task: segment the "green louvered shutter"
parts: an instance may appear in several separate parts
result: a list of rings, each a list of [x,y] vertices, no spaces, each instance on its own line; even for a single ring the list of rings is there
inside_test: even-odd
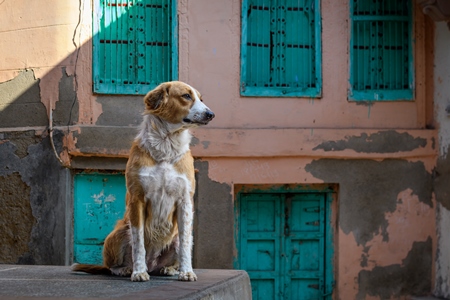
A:
[[[176,0],[136,0],[132,1],[116,0],[97,0],[94,12],[94,31],[93,46],[94,92],[109,94],[144,94],[162,82],[177,79],[177,66],[178,60],[176,18]]]
[[[246,96],[302,97],[321,97],[321,31],[320,0],[244,0],[242,5],[241,78],[241,95]]]
[[[351,14],[350,67],[350,84],[349,99],[359,101],[375,100],[379,101],[392,100],[413,100],[413,67],[411,34],[412,30],[412,2],[408,0],[399,0],[395,1],[389,0],[350,0]]]

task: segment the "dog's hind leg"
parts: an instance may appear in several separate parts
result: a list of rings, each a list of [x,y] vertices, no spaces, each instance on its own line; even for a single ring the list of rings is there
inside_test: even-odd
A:
[[[114,230],[109,234],[105,240],[103,252],[103,257],[104,265],[109,268],[112,274],[119,276],[130,276],[132,272],[131,250],[130,241],[130,230],[129,225],[122,220],[119,220]]]
[[[179,274],[179,263],[178,259],[179,245],[179,239],[177,235],[173,240],[172,244],[168,248],[163,251],[158,259],[159,274],[164,275],[171,276]]]

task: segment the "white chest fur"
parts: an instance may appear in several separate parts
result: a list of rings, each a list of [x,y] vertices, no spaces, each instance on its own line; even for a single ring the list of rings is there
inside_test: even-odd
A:
[[[144,189],[146,201],[150,201],[152,208],[152,223],[156,223],[161,224],[165,223],[173,209],[174,205],[178,205],[182,202],[191,200],[189,198],[191,186],[189,181],[185,175],[177,172],[173,165],[167,162],[162,162],[152,167],[144,167],[140,169],[139,175],[142,186]]]

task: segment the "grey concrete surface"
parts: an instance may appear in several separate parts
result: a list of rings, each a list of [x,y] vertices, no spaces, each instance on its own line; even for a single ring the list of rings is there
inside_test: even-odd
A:
[[[68,266],[54,266],[0,265],[0,299],[77,299],[82,298],[86,299],[101,298],[134,299],[166,299],[170,300],[181,299],[233,299],[240,300],[251,299],[251,290],[249,277],[245,271],[235,270],[209,270],[203,269],[195,270],[199,280],[195,282],[179,282],[176,277],[166,277],[152,276],[149,282],[131,282],[129,277],[122,277],[84,274],[72,272]]]
[[[411,300],[447,300],[444,298],[440,298],[432,296],[425,296],[423,297],[412,297]]]

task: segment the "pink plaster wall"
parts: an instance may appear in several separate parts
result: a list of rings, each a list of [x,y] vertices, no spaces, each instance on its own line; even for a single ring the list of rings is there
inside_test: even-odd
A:
[[[432,146],[437,132],[424,129],[426,121],[426,106],[425,69],[431,62],[427,60],[424,39],[423,17],[416,9],[415,28],[416,99],[412,102],[394,102],[359,105],[347,101],[348,77],[348,8],[346,0],[322,0],[322,37],[323,97],[319,99],[285,98],[263,98],[241,97],[239,93],[240,59],[240,11],[241,1],[237,0],[180,0],[178,5],[179,15],[179,79],[187,82],[201,91],[205,102],[216,114],[216,118],[208,127],[195,130],[194,135],[198,142],[193,147],[193,155],[209,162],[209,176],[212,180],[230,185],[239,184],[313,184],[322,182],[304,169],[312,160],[322,158],[383,160],[389,158],[397,158],[413,161],[422,161],[430,173],[435,165],[436,149]],[[92,93],[91,35],[92,29],[92,1],[83,1],[79,15],[80,1],[40,0],[2,1],[0,8],[11,12],[0,17],[0,83],[12,79],[23,69],[33,69],[40,82],[42,100],[48,109],[53,108],[58,98],[58,83],[62,75],[51,71],[64,65],[68,74],[76,72],[78,80],[79,125],[94,125],[103,108]],[[414,241],[424,241],[428,236],[435,237],[434,209],[421,203],[408,189],[398,195],[402,201],[393,213],[386,214],[391,241],[384,242],[376,235],[370,244],[368,269],[402,262]],[[361,153],[351,150],[329,153],[313,149],[322,142],[378,132],[382,129],[394,129],[428,141],[426,147],[398,153]],[[346,235],[336,225],[336,266],[338,299],[353,299],[357,291],[356,275],[361,270],[360,261],[363,251],[351,234]],[[76,153],[76,142],[70,134],[66,145]],[[106,150],[98,155],[117,155]],[[334,214],[338,224],[337,209],[335,205]]]
[[[421,108],[425,100],[423,94],[423,75],[421,70],[417,70],[416,83],[417,89],[415,102],[377,103],[371,106],[359,105],[347,102],[348,77],[348,8],[347,1],[322,1],[322,49],[323,97],[319,99],[285,98],[263,98],[241,97],[239,93],[240,57],[240,1],[235,0],[224,2],[219,0],[207,1],[188,1],[188,29],[185,33],[181,23],[180,29],[183,33],[182,38],[188,41],[187,49],[180,47],[180,53],[189,52],[188,64],[189,74],[180,74],[181,80],[187,80],[201,91],[205,100],[213,110],[219,112],[211,126],[223,128],[305,128],[423,128],[425,115]],[[423,59],[423,39],[421,34],[416,43],[415,56]],[[417,20],[420,21],[422,15],[418,14]],[[419,33],[421,26],[416,26]],[[206,10],[209,13],[198,13]],[[420,60],[416,64],[424,64]]]

